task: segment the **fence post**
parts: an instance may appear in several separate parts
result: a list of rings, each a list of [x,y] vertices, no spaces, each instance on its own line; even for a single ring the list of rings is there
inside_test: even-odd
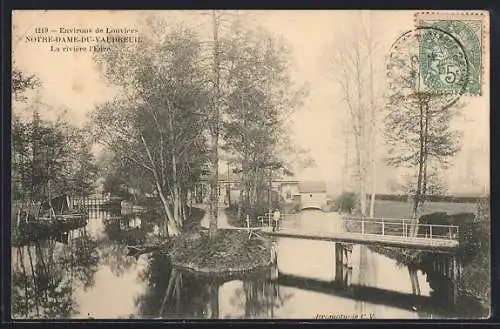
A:
[[[430,239],[432,239],[432,225],[429,225],[429,231]]]
[[[362,234],[364,234],[364,222],[365,224],[364,219],[362,219],[361,226],[362,230]]]
[[[385,228],[385,223],[383,219],[382,221],[382,235],[385,235],[385,229],[384,226]]]

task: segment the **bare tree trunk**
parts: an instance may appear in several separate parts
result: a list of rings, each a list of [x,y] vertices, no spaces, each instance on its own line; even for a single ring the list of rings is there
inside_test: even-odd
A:
[[[181,219],[181,215],[180,213],[181,209],[179,191],[177,184],[176,183],[173,188],[173,211],[174,221],[179,228],[182,226]]]
[[[356,179],[357,185],[358,203],[358,207],[360,212],[362,216],[365,216],[366,210],[366,192],[364,186],[363,171],[361,143],[360,140],[361,140],[360,136],[356,136],[355,146],[356,150]]]
[[[376,167],[375,162],[376,161],[372,160],[372,187],[370,203],[370,212],[369,214],[371,218],[374,218],[375,214],[374,213],[375,207],[376,187]]]
[[[237,213],[237,218],[240,219],[242,215],[242,204],[244,196],[243,193],[244,193],[243,184],[241,184],[239,194],[239,199]]]
[[[335,79],[343,89],[344,97],[347,107],[354,141],[355,155],[353,166],[355,175],[355,190],[358,198],[357,207],[363,216],[367,214],[369,201],[369,215],[373,218],[376,192],[375,140],[374,135],[376,129],[375,112],[376,108],[375,77],[373,58],[376,46],[372,31],[373,25],[371,18],[368,27],[365,23],[365,18],[361,16],[357,19],[362,23],[354,27],[352,33],[344,36],[347,43],[335,44],[334,55],[335,74]],[[343,175],[345,175],[348,166],[346,161]],[[367,199],[370,193],[370,200]],[[364,92],[368,88],[368,93]]]
[[[420,131],[419,138],[419,143],[418,168],[417,186],[416,186],[414,199],[413,206],[413,211],[414,225],[411,232],[411,236],[416,236],[418,232],[418,224],[419,210],[421,202],[422,186],[423,179],[424,157],[425,150],[424,149],[424,118],[423,107],[419,99],[419,111],[420,109],[419,118]]]
[[[170,133],[170,141],[172,168],[172,178],[171,197],[173,205],[173,220],[179,230],[182,226],[180,211],[180,206],[181,201],[179,182],[179,175],[177,166],[178,164],[176,142],[175,135],[175,131],[173,121],[174,120],[172,111],[174,111],[173,107],[171,107],[171,111],[168,116],[168,122]],[[162,159],[162,179],[165,172],[163,171],[165,164]],[[161,144],[163,150],[163,141]],[[163,160],[163,151],[161,157]]]
[[[363,107],[362,85],[361,74],[361,60],[359,40],[356,40],[355,49],[355,68],[356,80],[358,115],[357,114],[359,136],[357,146],[356,144],[358,159],[358,173],[360,200],[361,216],[366,216],[366,187],[365,162],[366,144],[365,146],[366,134],[365,110]]]
[[[176,235],[179,233],[179,229],[170,210],[169,205],[168,199],[166,197],[161,183],[162,181],[159,176],[155,166],[152,155],[146,142],[143,136],[140,137],[144,146],[150,162],[152,167],[148,168],[152,171],[154,177],[156,188],[165,211],[166,217],[163,230],[165,235],[168,236],[169,232],[172,235]],[[168,229],[169,225],[171,226],[171,230]]]
[[[228,205],[230,208],[231,204],[231,185],[230,174],[230,170],[229,161],[227,164],[227,182],[228,180],[227,189],[227,197]]]
[[[422,195],[421,206],[423,211],[423,206],[426,200],[427,190],[428,177],[427,173],[428,165],[428,137],[429,119],[428,103],[425,103],[424,117],[425,121],[424,126],[424,142],[423,140],[424,148],[424,157],[423,180]]]
[[[245,127],[244,132],[242,136],[242,141],[244,146],[242,164],[242,170],[241,175],[242,179],[240,188],[242,193],[239,194],[243,197],[240,200],[241,210],[247,212],[244,214],[240,213],[240,217],[238,217],[240,220],[242,215],[245,216],[248,214],[250,200],[249,185],[249,176],[250,174],[248,148],[247,141],[248,143],[247,132],[247,109],[243,101],[243,96],[241,96],[241,108],[244,112],[244,116],[243,121]]]
[[[180,231],[176,224],[170,209],[168,200],[167,199],[164,194],[163,190],[159,182],[156,182],[156,184],[157,190],[164,208],[165,213],[167,217],[164,223],[164,227],[163,229],[166,236],[179,234]],[[170,229],[169,231],[169,227],[170,225]]]
[[[213,46],[214,58],[213,68],[215,79],[214,102],[212,129],[213,149],[212,150],[211,168],[212,172],[211,178],[210,199],[210,210],[209,235],[211,239],[216,235],[218,218],[218,150],[219,128],[219,105],[220,89],[219,82],[220,78],[219,65],[219,54],[218,33],[219,21],[215,9],[212,13],[213,21],[213,28],[214,48]]]
[[[374,82],[373,53],[374,47],[373,42],[372,31],[371,29],[373,24],[371,14],[370,15],[370,29],[368,38],[367,43],[368,41],[369,71],[369,82],[370,100],[369,119],[367,123],[369,126],[368,142],[369,146],[369,156],[371,168],[371,189],[370,210],[369,214],[372,219],[374,216],[374,212],[376,189],[376,164],[375,159],[376,135],[376,130],[375,107]]]

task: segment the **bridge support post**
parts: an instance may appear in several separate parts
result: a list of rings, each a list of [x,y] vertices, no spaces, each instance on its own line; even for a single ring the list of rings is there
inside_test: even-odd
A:
[[[343,282],[344,274],[343,276],[344,263],[343,259],[344,255],[344,248],[343,244],[339,243],[335,243],[333,244],[335,251],[335,281],[338,282],[342,283]]]

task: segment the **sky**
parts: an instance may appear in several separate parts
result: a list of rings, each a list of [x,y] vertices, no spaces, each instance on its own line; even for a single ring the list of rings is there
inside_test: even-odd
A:
[[[346,115],[346,106],[335,78],[338,73],[336,68],[327,66],[327,59],[334,44],[358,25],[361,16],[371,19],[373,32],[377,40],[380,56],[377,62],[381,68],[388,50],[398,36],[414,27],[414,11],[374,11],[361,13],[357,11],[287,11],[276,11],[254,11],[225,13],[224,18],[229,20],[238,17],[247,20],[249,24],[259,25],[282,37],[292,50],[293,65],[290,69],[292,79],[298,84],[308,84],[310,93],[304,104],[291,119],[292,137],[297,144],[310,150],[310,155],[316,163],[315,167],[297,171],[297,178],[301,180],[325,180],[330,188],[337,189],[342,179],[342,166],[344,162],[343,135],[347,126]],[[46,27],[50,30],[64,28],[136,28],[140,31],[144,26],[141,21],[148,12],[142,11],[15,11],[13,18],[13,61],[25,71],[36,74],[44,84],[40,95],[42,103],[48,104],[54,113],[45,113],[49,117],[61,108],[67,108],[69,117],[77,126],[85,122],[87,113],[97,105],[110,99],[117,90],[104,83],[88,52],[51,52],[49,44],[26,42],[26,35],[36,35],[35,28]],[[466,105],[460,116],[454,119],[453,126],[463,132],[463,147],[453,161],[454,165],[444,174],[451,192],[477,192],[489,185],[489,69],[484,69],[483,96],[461,97]],[[202,35],[210,35],[210,16],[196,11],[158,11],[157,15],[165,17],[168,22],[190,22],[199,28]],[[387,192],[389,182],[397,171],[384,165],[380,159],[377,163],[377,189],[379,193]],[[382,157],[385,150],[382,139],[379,135],[377,141],[378,158]],[[485,67],[489,67],[489,58],[483,58]],[[221,33],[231,33],[224,25]],[[14,111],[21,111],[19,107],[14,107]]]

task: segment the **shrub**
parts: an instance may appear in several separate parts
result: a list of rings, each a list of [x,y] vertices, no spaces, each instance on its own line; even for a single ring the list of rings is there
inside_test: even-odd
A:
[[[491,267],[490,254],[490,212],[488,200],[480,200],[478,203],[478,210],[475,219],[464,228],[460,227],[461,231],[464,231],[465,244],[462,253],[462,259],[463,270],[461,276],[462,286],[467,292],[480,300],[488,306],[490,299],[490,292],[491,284],[490,271]]]
[[[355,193],[351,192],[342,192],[342,194],[338,197],[336,202],[339,210],[342,212],[351,213],[352,211],[355,207],[356,201],[356,197]]]

